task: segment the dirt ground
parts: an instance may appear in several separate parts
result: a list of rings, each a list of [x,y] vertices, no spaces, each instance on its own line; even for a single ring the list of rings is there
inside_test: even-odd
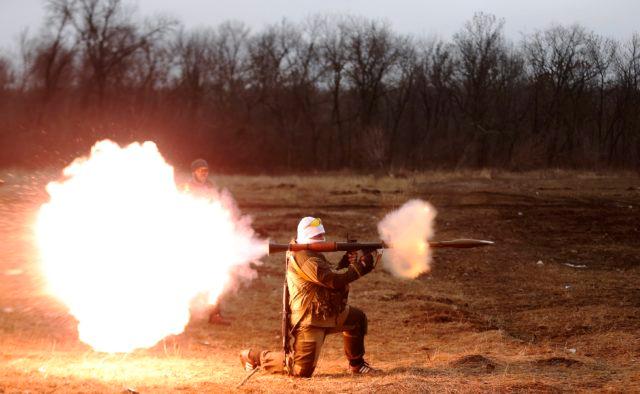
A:
[[[303,177],[215,177],[216,183],[231,190],[243,212],[254,217],[254,228],[262,235],[287,243],[301,215],[321,216],[331,239],[344,240],[347,234],[361,241],[376,240],[376,224],[385,214],[413,197],[428,200],[438,209],[435,240],[466,237],[496,240],[494,247],[469,250],[436,250],[431,272],[413,280],[398,280],[379,269],[353,284],[350,301],[368,314],[367,360],[382,371],[381,375],[357,377],[347,374],[339,336],[329,337],[313,379],[300,379],[256,373],[240,390],[235,388],[245,375],[238,362],[237,351],[246,347],[277,349],[280,345],[280,309],[283,268],[281,255],[266,258],[255,281],[223,299],[222,312],[232,321],[230,326],[213,326],[194,318],[183,334],[168,338],[154,348],[125,355],[99,354],[77,340],[76,321],[43,290],[31,228],[38,206],[47,199],[43,186],[55,174],[0,170],[0,251],[0,393],[29,392],[196,392],[246,391],[255,392],[301,391],[306,392],[541,392],[576,391],[640,392],[640,177],[636,174],[602,174],[555,171],[517,174],[486,171],[461,173],[425,173],[394,177],[336,175]]]

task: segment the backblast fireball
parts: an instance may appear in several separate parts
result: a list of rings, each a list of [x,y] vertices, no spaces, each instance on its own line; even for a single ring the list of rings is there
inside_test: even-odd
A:
[[[77,320],[80,339],[100,352],[129,352],[135,349],[150,347],[168,335],[181,333],[189,319],[190,302],[198,295],[206,292],[213,301],[228,286],[235,271],[253,273],[247,265],[267,253],[265,241],[258,239],[250,226],[250,219],[239,215],[230,197],[223,194],[210,198],[200,198],[184,193],[176,186],[173,169],[164,159],[153,142],[136,143],[123,147],[106,140],[95,144],[89,156],[75,161],[64,170],[62,180],[51,183],[46,187],[51,199],[40,208],[35,229],[44,274],[50,291],[64,303]]]

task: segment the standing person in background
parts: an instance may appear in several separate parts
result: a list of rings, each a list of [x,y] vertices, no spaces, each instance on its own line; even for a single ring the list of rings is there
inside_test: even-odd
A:
[[[209,167],[207,162],[203,159],[196,159],[191,164],[191,177],[184,187],[185,191],[189,192],[195,195],[203,197],[207,197],[215,191],[215,186],[208,177],[209,175]]]
[[[200,158],[193,161],[191,165],[191,178],[184,186],[184,190],[198,197],[210,198],[217,192],[213,183],[208,177],[209,175],[209,167],[207,161]],[[229,325],[229,321],[221,315],[220,300],[210,308],[208,320],[210,324]]]

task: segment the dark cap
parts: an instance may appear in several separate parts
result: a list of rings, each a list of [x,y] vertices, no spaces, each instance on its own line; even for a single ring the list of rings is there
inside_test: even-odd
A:
[[[201,168],[209,168],[208,163],[203,159],[195,159],[191,164],[191,170],[193,173],[196,169]]]

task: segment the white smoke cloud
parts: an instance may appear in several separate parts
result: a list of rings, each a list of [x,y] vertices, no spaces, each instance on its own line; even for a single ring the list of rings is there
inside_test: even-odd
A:
[[[402,278],[414,278],[430,270],[431,252],[427,241],[431,238],[434,232],[433,222],[437,212],[430,204],[418,199],[407,201],[401,208],[386,215],[378,225],[378,230],[380,237],[390,248],[385,250],[382,257],[383,267],[393,275]]]
[[[42,265],[51,292],[65,303],[77,320],[80,339],[97,350],[108,352],[125,352],[152,346],[168,335],[181,333],[189,320],[190,307],[194,298],[205,292],[213,302],[239,278],[251,279],[256,274],[248,265],[267,253],[266,241],[258,239],[250,225],[250,218],[240,215],[231,196],[226,193],[215,193],[209,198],[202,198],[183,192],[175,183],[173,169],[160,154],[155,144],[149,142],[121,147],[111,141],[101,141],[94,146],[90,156],[76,161],[64,170],[65,179],[47,185],[51,200],[40,208],[36,230]]]

